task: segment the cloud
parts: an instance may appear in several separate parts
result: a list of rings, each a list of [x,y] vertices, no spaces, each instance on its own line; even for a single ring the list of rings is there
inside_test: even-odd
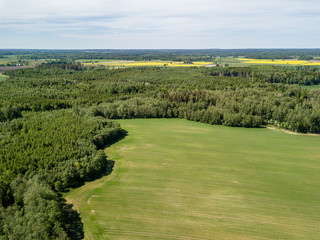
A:
[[[17,34],[23,35],[27,32],[36,34],[45,39],[45,34],[54,34],[59,39],[96,39],[101,46],[100,40],[105,39],[111,47],[122,47],[131,46],[136,38],[142,43],[136,47],[149,46],[170,47],[170,41],[176,47],[182,39],[187,39],[181,48],[198,46],[197,48],[218,46],[223,47],[225,43],[230,42],[228,46],[234,44],[234,47],[252,47],[252,36],[262,44],[268,43],[264,37],[274,42],[278,41],[280,45],[286,43],[289,36],[296,37],[297,32],[304,33],[305,37],[313,37],[317,36],[320,20],[320,2],[312,0],[227,0],[223,1],[217,0],[95,0],[57,0],[53,1],[43,0],[20,0],[14,1],[0,0],[0,7],[1,11],[0,18],[1,23],[0,30],[6,31],[8,39]],[[130,44],[124,42],[122,38],[131,39]],[[232,41],[228,38],[236,38],[238,42]],[[198,45],[194,43],[198,40]],[[151,44],[151,40],[156,42]],[[120,46],[120,42],[125,45]]]

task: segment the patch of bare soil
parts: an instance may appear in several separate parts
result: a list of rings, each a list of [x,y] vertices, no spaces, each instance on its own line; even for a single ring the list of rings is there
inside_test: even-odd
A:
[[[297,135],[312,136],[320,136],[320,134],[308,133],[299,133],[292,131],[284,129],[282,129],[272,126],[267,127],[268,129],[281,131],[286,133],[288,134]]]
[[[5,71],[14,70],[21,69],[32,68],[36,66],[10,66],[8,67],[0,67],[0,74],[1,74]]]

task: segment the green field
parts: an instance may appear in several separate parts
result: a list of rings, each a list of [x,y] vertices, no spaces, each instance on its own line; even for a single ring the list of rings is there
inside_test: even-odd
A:
[[[0,81],[5,80],[7,77],[8,76],[0,75]]]
[[[119,120],[124,129],[128,131],[128,137],[106,149],[108,157],[116,161],[115,168],[112,174],[67,193],[67,200],[79,210],[84,223],[86,239],[124,239],[128,240],[147,239],[184,239],[188,240],[203,239],[320,239],[320,147],[320,137],[295,135],[285,133],[279,130],[234,128],[214,126],[178,119],[154,119]]]
[[[306,89],[311,90],[316,89],[320,89],[320,85],[312,85],[308,86],[301,86],[302,89]]]
[[[11,55],[1,58],[0,59],[0,64],[8,64],[6,63],[14,62],[18,61],[17,56],[13,55]]]

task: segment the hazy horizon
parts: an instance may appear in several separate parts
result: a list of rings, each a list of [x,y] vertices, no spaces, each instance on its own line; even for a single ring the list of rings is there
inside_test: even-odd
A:
[[[319,48],[265,48],[261,47],[263,48],[144,48],[146,49],[138,48],[0,48],[0,50],[50,50],[48,51],[55,50],[77,50],[81,51],[90,50],[94,51],[103,50],[110,50],[114,51],[127,50],[139,50],[146,51],[148,50],[153,51],[151,50],[167,51],[165,50],[171,51],[178,50],[176,51],[183,50],[310,50],[314,49],[316,50],[320,50],[320,46]]]

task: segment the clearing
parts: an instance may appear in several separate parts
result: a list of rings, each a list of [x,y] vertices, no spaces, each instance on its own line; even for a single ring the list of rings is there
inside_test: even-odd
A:
[[[305,86],[307,85],[299,86],[303,89],[313,90],[320,89],[320,84],[318,85],[313,85]]]
[[[3,75],[0,73],[0,81],[7,79],[7,76]]]

